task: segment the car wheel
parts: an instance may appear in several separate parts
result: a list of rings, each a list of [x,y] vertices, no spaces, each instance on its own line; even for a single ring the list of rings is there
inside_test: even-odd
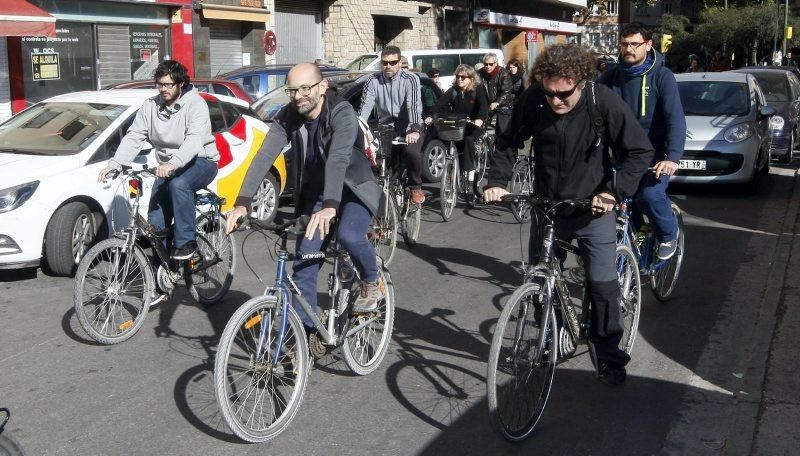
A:
[[[279,187],[275,177],[269,172],[260,185],[256,194],[253,200],[252,207],[251,217],[255,218],[264,223],[269,223],[275,218],[279,204],[279,196],[278,191]]]
[[[764,175],[768,174],[771,168],[771,154],[768,148],[766,151],[762,151],[762,152],[766,157],[766,159],[764,165],[759,168],[757,167],[757,173],[763,175]]]
[[[435,139],[428,142],[423,150],[422,158],[423,156],[422,176],[425,181],[433,183],[440,182],[442,177],[445,163],[445,158],[446,148],[443,142],[437,139]]]
[[[90,208],[82,202],[72,202],[66,204],[58,209],[49,222],[45,235],[45,263],[50,273],[57,276],[68,276],[72,275],[86,252],[94,243],[96,239],[96,219]]]

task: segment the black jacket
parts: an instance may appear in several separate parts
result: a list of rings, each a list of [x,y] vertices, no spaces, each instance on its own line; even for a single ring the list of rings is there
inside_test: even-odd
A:
[[[463,114],[472,120],[480,119],[486,123],[488,116],[488,101],[484,90],[479,87],[473,91],[462,93],[451,86],[438,100],[431,110],[433,114],[445,114],[454,113]]]
[[[359,128],[356,115],[351,105],[337,95],[335,91],[330,89],[326,92],[317,133],[317,139],[322,157],[325,161],[325,175],[318,178],[324,178],[323,206],[338,209],[342,196],[343,185],[347,186],[366,206],[374,215],[378,210],[382,192],[376,181],[369,161],[364,154],[363,136]],[[273,120],[266,139],[250,165],[235,205],[250,206],[254,195],[278,155],[287,143],[291,142],[294,153],[293,166],[295,170],[294,195],[295,215],[299,215],[304,166],[305,149],[307,133],[304,123],[306,118],[298,112],[293,103],[289,103],[282,108]]]
[[[504,151],[496,150],[492,157],[488,187],[505,187],[509,180],[516,157],[516,148],[522,148],[525,140],[532,137],[535,161],[535,192],[541,196],[559,199],[576,199],[589,198],[604,191],[614,193],[611,184],[611,162],[608,152],[608,146],[627,153],[617,173],[617,197],[626,197],[634,194],[653,157],[654,152],[645,132],[622,99],[606,87],[598,84],[595,88],[597,100],[596,105],[605,123],[604,137],[600,139],[592,126],[588,98],[591,93],[588,86],[583,91],[577,105],[567,115],[557,116],[548,105],[541,87],[537,84],[527,89],[514,107],[512,125],[514,147]]]
[[[489,103],[498,102],[501,107],[512,107],[515,101],[514,93],[512,93],[513,85],[510,77],[505,68],[501,68],[495,76],[491,77],[485,69],[481,69],[478,73],[487,92],[487,96]]]

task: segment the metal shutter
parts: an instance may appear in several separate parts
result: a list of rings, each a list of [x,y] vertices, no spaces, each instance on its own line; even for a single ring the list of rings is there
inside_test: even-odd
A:
[[[98,75],[99,87],[101,88],[107,85],[131,80],[131,47],[129,27],[117,25],[103,25],[97,24],[98,68]]]
[[[212,20],[210,23],[210,50],[211,76],[215,77],[223,73],[242,67],[242,36],[240,22],[236,21]]]
[[[275,8],[276,12],[285,11],[310,11],[316,13],[320,13],[322,9],[322,2],[319,0],[275,0]]]
[[[291,11],[278,11],[276,15],[276,30],[278,45],[276,56],[277,64],[293,64],[303,62],[312,62],[318,58],[323,58],[322,43],[322,26],[319,12]]]

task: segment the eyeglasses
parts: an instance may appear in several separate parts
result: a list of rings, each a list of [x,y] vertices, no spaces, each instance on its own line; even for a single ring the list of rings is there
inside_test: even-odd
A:
[[[176,83],[162,83],[157,82],[156,81],[155,86],[157,89],[163,88],[172,89],[178,84]]]
[[[575,91],[582,82],[582,80],[577,82],[573,88],[569,90],[552,92],[547,90],[542,87],[544,94],[549,98],[557,98],[563,101],[572,96]]]
[[[459,80],[462,80],[471,79],[471,77],[466,75],[456,75],[455,78]]]
[[[381,60],[382,65],[385,66],[393,66],[397,65],[400,61],[399,59],[397,60]]]
[[[486,62],[485,61],[484,66],[488,66],[490,67],[496,65],[496,62]]]
[[[321,83],[321,80],[316,83],[312,85],[302,85],[298,87],[288,87],[283,90],[288,96],[293,97],[298,92],[303,96],[309,95],[312,89]]]
[[[623,49],[626,49],[630,47],[635,50],[637,49],[644,44],[646,43],[644,42],[619,42],[619,47]]]

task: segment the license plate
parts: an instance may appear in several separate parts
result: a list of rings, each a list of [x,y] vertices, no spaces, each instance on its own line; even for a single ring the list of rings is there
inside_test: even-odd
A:
[[[707,170],[707,164],[706,160],[679,160],[679,169],[688,170]]]

